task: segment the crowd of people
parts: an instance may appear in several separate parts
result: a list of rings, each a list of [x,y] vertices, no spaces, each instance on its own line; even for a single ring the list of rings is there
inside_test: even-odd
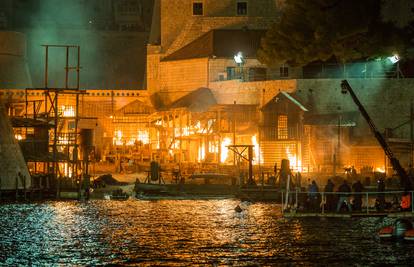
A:
[[[312,182],[309,178],[306,195],[302,195],[303,207],[306,211],[318,212],[323,209],[328,212],[355,211],[362,211],[362,203],[365,196],[366,189],[359,179],[351,184],[345,179],[336,187],[331,178],[328,180],[322,192],[314,179]],[[401,199],[394,197],[392,203],[387,203],[385,197],[385,185],[384,179],[380,178],[377,183],[377,192],[375,202],[375,207],[377,211],[383,211],[385,208],[390,207],[396,208],[399,210],[407,210],[411,208],[411,195],[407,192],[402,195]]]

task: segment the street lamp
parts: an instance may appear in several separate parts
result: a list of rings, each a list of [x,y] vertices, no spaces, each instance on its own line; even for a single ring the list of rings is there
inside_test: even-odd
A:
[[[244,58],[242,52],[239,51],[235,56],[234,54],[234,61],[237,63],[235,64],[242,65],[244,62]]]
[[[243,55],[241,51],[238,52],[238,53],[234,55],[234,60],[237,65],[237,73],[238,73],[241,80],[244,80],[243,70],[243,66],[245,62],[244,59]]]

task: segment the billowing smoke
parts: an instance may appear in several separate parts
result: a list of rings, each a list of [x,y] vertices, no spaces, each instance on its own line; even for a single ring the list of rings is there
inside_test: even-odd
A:
[[[41,45],[48,44],[71,45],[81,45],[81,88],[136,89],[143,89],[145,58],[145,46],[149,30],[152,1],[134,0],[123,1],[101,0],[69,0],[65,1],[53,0],[43,0],[38,2],[36,10],[30,17],[30,28],[26,30],[28,38],[28,56],[34,87],[44,87],[44,68],[45,50]],[[49,54],[49,87],[64,87],[65,75],[64,66],[65,68],[66,51],[62,49],[50,49]],[[135,12],[133,17],[126,15],[126,25],[134,25],[129,28],[120,23],[124,19],[118,5],[123,4]],[[77,51],[70,50],[70,66],[76,65]],[[75,83],[74,71],[70,77],[72,82],[68,85],[73,87]]]

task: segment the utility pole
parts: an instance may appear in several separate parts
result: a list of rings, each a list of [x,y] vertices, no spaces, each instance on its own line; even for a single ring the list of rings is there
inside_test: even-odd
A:
[[[236,145],[236,109],[235,111],[236,107],[236,101],[234,101],[233,112],[232,111],[233,119],[232,127],[233,133],[233,145]],[[234,153],[234,167],[236,164],[236,153]]]
[[[339,115],[338,118],[338,125],[337,132],[338,130],[337,137],[337,154],[336,152],[337,158],[337,163],[339,168],[341,165],[341,157],[340,153],[341,139],[341,115]]]
[[[413,101],[411,99],[410,106],[410,164],[410,168],[413,168],[413,152],[414,144],[413,146],[414,138],[414,127],[413,123],[414,115]],[[411,172],[411,169],[410,170]]]

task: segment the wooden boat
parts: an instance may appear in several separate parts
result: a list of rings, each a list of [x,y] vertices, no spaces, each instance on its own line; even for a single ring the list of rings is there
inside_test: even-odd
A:
[[[129,199],[129,195],[123,191],[121,190],[123,189],[119,189],[112,191],[112,194],[108,195],[104,195],[105,199],[110,200],[125,200]]]

